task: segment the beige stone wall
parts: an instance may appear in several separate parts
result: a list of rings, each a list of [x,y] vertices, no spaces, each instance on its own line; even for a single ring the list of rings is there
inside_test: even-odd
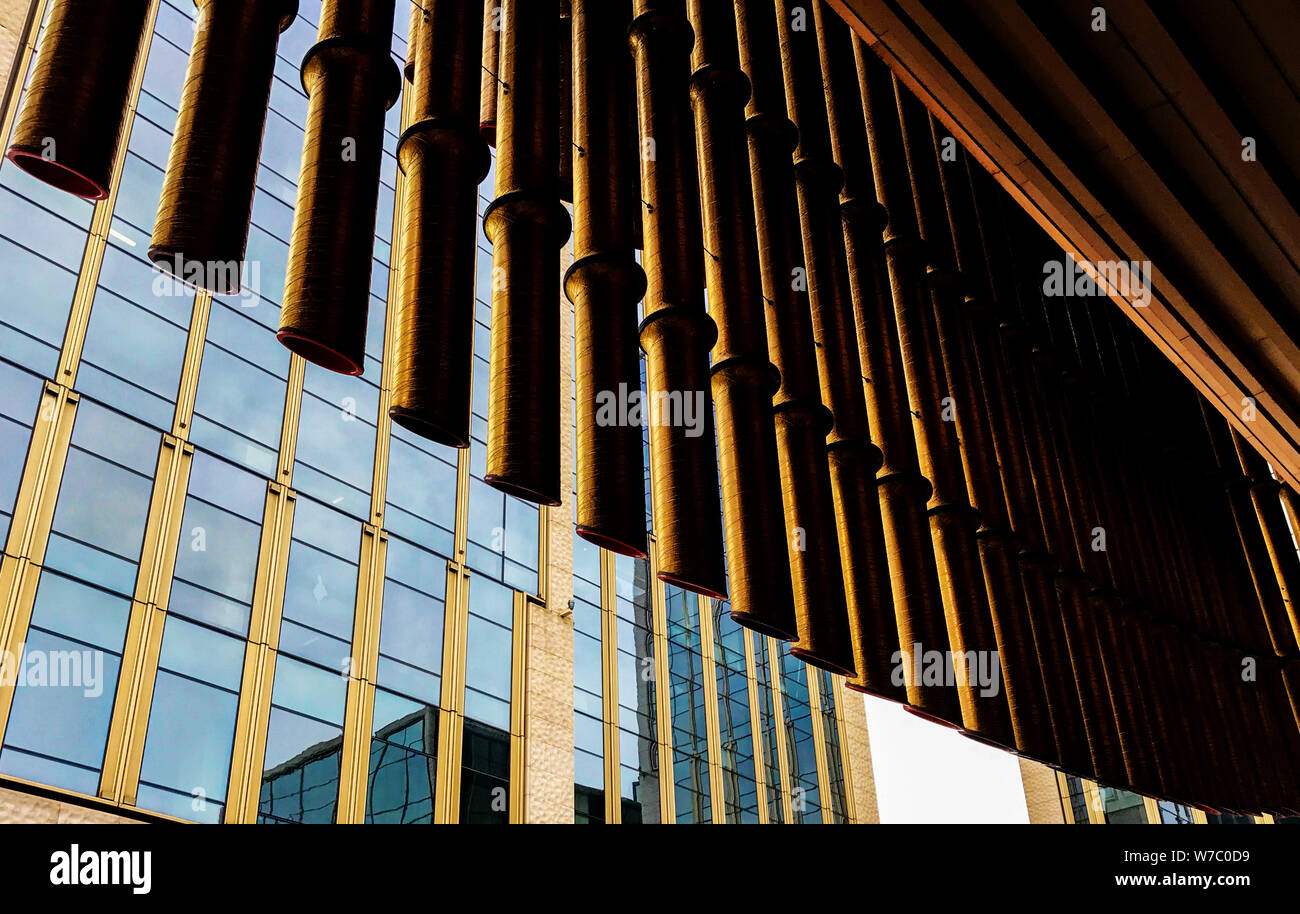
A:
[[[853,797],[857,824],[879,824],[879,818],[877,796],[872,765],[865,710],[865,700],[859,694],[846,689],[843,693],[844,699],[839,706],[839,711],[844,721],[847,738],[848,771]]]
[[[573,595],[572,570],[573,532],[572,475],[574,470],[573,413],[571,384],[573,349],[572,322],[568,301],[561,290],[561,349],[560,356],[562,505],[549,509],[546,534],[546,607],[533,606],[529,616],[525,722],[525,820],[530,823],[572,823],[574,818],[574,715],[573,692],[574,672],[572,612],[568,607]],[[560,282],[572,259],[572,247],[567,244],[561,256]]]
[[[20,50],[29,13],[36,0],[0,0],[0,103],[8,100],[10,80],[19,78],[13,71]],[[16,86],[13,91],[18,91]]]
[[[105,811],[47,797],[30,794],[0,786],[0,824],[143,824],[136,820]]]
[[[1040,763],[1020,758],[1019,763],[1030,824],[1064,824],[1065,820],[1056,773],[1053,769]]]

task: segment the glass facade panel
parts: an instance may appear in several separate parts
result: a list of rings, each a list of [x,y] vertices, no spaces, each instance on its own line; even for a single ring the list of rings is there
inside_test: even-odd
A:
[[[809,699],[807,665],[788,653],[788,646],[782,645],[780,669],[784,695],[785,735],[793,822],[807,824],[822,822],[822,802],[819,791],[812,714]]]
[[[243,709],[268,719],[256,820],[264,823],[331,822],[338,816],[344,718],[358,608],[373,588],[359,579],[363,522],[377,524],[387,539],[378,629],[373,714],[364,808],[352,815],[367,822],[431,823],[435,804],[445,655],[464,665],[463,724],[459,784],[460,821],[499,823],[510,817],[515,600],[541,591],[542,511],[485,484],[491,247],[480,239],[477,262],[470,448],[465,456],[393,426],[377,467],[397,170],[400,104],[386,114],[363,376],[346,378],[307,364],[299,405],[290,354],[276,341],[308,104],[298,75],[302,57],[315,41],[320,0],[305,0],[279,44],[240,290],[196,309],[196,292],[152,268],[147,256],[195,28],[192,3],[161,0],[104,237],[88,235],[95,208],[0,162],[0,390],[0,536],[9,529],[47,378],[73,384],[79,398],[66,459],[49,484],[58,488],[47,547],[40,558],[35,603],[15,668],[50,688],[17,688],[0,749],[0,772],[83,794],[97,795],[131,614],[165,611],[152,691],[140,695],[143,754],[139,783],[124,790],[140,808],[200,823],[247,815],[226,807],[244,664],[250,650],[250,620],[264,611],[280,618],[269,704]],[[614,790],[624,824],[661,821],[659,697],[667,702],[677,822],[711,822],[716,801],[729,821],[757,821],[760,801],[779,819],[776,754],[766,751],[768,798],[757,795],[754,741],[777,739],[765,647],[757,684],[745,672],[744,634],[717,605],[713,667],[705,662],[698,600],[675,587],[663,591],[668,631],[655,633],[650,562],[615,556],[612,594],[603,591],[601,550],[574,539],[574,820],[603,822]],[[194,447],[181,511],[149,513],[164,432]],[[270,481],[291,489],[293,514],[287,552],[277,552],[283,529],[263,530]],[[170,580],[154,581],[157,556],[140,556],[147,532],[179,536]],[[84,260],[84,338],[65,355],[76,375],[65,375],[59,361]],[[466,612],[464,657],[446,651],[449,613]],[[277,574],[284,574],[283,605],[254,607],[255,593],[275,593]],[[160,607],[131,602],[143,584],[162,584]],[[396,16],[393,56],[405,58],[407,16]],[[479,221],[494,192],[491,170],[480,188]],[[448,606],[448,570],[468,581]],[[457,505],[468,506],[462,520],[465,554],[456,553]],[[723,751],[710,759],[707,733],[716,722]],[[659,649],[667,649],[668,683],[655,680]],[[710,764],[721,770],[724,796],[712,795]],[[754,688],[763,718],[757,728],[748,715]],[[177,405],[182,391],[194,393],[192,416]],[[618,784],[604,769],[616,745]],[[718,690],[716,707],[705,700],[705,682]],[[186,363],[192,330],[198,354]],[[287,403],[299,417],[286,425]],[[549,557],[561,569],[571,556]]]
[[[758,795],[754,761],[753,737],[749,704],[749,689],[744,650],[745,630],[730,618],[730,604],[726,601],[712,600],[717,691],[724,792],[724,811],[727,823],[758,823]]]
[[[697,597],[671,584],[664,587],[668,640],[674,784],[676,820],[679,824],[704,824],[712,821],[711,797],[708,764],[707,714],[703,681],[704,669],[701,645],[699,607]]]

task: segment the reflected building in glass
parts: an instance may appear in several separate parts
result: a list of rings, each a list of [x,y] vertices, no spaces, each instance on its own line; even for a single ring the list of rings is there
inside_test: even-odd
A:
[[[245,289],[227,297],[174,287],[146,259],[196,22],[190,0],[155,0],[108,199],[93,204],[50,189],[6,162],[0,168],[0,423],[0,647],[13,670],[43,659],[87,658],[79,683],[0,685],[0,792],[49,796],[127,818],[221,823],[854,822],[875,819],[863,704],[834,680],[729,620],[729,606],[657,583],[654,551],[642,561],[606,553],[573,535],[572,499],[547,510],[503,494],[484,482],[490,313],[490,249],[479,228],[471,447],[462,451],[434,444],[390,423],[392,256],[403,184],[395,156],[405,102],[387,113],[363,375],[341,376],[306,363],[275,342],[307,109],[298,66],[316,37],[319,0],[302,0],[297,19],[281,36],[249,233]],[[50,2],[0,3],[17,47],[1,114],[9,136]],[[407,15],[396,15],[393,57],[405,58]],[[480,189],[480,217],[493,193],[491,172]]]

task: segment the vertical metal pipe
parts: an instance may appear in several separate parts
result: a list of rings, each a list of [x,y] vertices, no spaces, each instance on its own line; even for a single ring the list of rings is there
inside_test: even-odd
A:
[[[489,146],[495,148],[496,144],[498,101],[501,90],[500,67],[500,35],[502,27],[502,0],[484,0],[483,18],[480,105],[480,131]]]
[[[1054,748],[1045,702],[1043,674],[1017,562],[1020,546],[1012,529],[1004,480],[999,472],[993,413],[999,379],[991,355],[995,348],[988,310],[990,291],[975,216],[968,169],[970,163],[963,151],[947,161],[943,156],[943,135],[932,118],[936,154],[940,156],[939,178],[951,234],[955,266],[962,281],[962,302],[941,296],[938,301],[939,343],[950,393],[955,397],[954,418],[970,501],[980,520],[975,537],[985,581],[1011,723],[1018,752],[1041,760],[1051,756]]]
[[[826,439],[842,566],[847,573],[867,573],[872,562],[878,571],[884,566],[884,547],[879,524],[870,519],[875,470],[879,465],[879,453],[867,436],[865,409],[843,238],[838,213],[842,174],[832,155],[816,30],[807,7],[783,0],[775,5],[788,116],[797,129],[793,166],[800,228],[822,399],[832,413],[832,427]],[[871,608],[858,602],[857,580],[845,577],[849,613],[813,612],[791,653],[830,671],[854,672],[853,635],[849,618]],[[889,657],[883,657],[878,670],[857,671],[878,684],[888,681]],[[863,660],[873,661],[880,655],[864,652]]]
[[[123,128],[132,75],[143,42],[150,0],[121,0],[112,4],[97,0],[55,0],[40,42],[32,74],[6,155],[20,169],[55,188],[93,201],[108,197],[110,175]]]
[[[1283,607],[1283,615],[1291,633],[1292,641],[1300,646],[1300,617],[1295,604],[1296,595],[1300,594],[1300,559],[1287,522],[1281,498],[1284,485],[1274,478],[1266,460],[1234,429],[1232,433],[1233,445],[1243,472],[1248,479],[1250,496],[1277,584]]]
[[[735,5],[740,64],[752,87],[745,113],[762,293],[766,306],[767,353],[780,374],[780,386],[773,398],[777,456],[797,630],[815,612],[847,613],[825,441],[832,420],[821,400],[811,316],[806,299],[806,284],[797,281],[804,270],[801,248],[796,234],[797,216],[791,154],[796,133],[787,116],[775,19],[771,5],[757,0],[740,0]]]
[[[1005,320],[1017,291],[1002,215],[1004,200],[987,174],[971,172],[977,223],[996,313],[997,345],[992,358],[1000,383],[996,386],[992,413],[995,447],[1006,493],[1012,529],[1021,545],[1020,572],[1045,686],[1046,709],[1056,747],[1056,761],[1062,767],[1085,776],[1094,774],[1082,727],[1082,713],[1061,618],[1059,598],[1053,581],[1058,564],[1049,550],[1044,512],[1040,507],[1039,478],[1042,472],[1033,459],[1041,435],[1031,397],[1027,398],[1018,322]]]
[[[478,130],[481,23],[476,13],[457,0],[423,0],[422,22],[410,55],[417,60],[411,122],[398,141],[397,158],[405,178],[398,296],[391,333],[395,341],[394,381],[389,415],[396,424],[440,444],[462,448],[469,447],[475,286],[477,190],[489,167],[489,151]]]
[[[980,519],[970,502],[958,435],[974,429],[973,391],[951,390],[943,359],[943,336],[962,332],[954,326],[960,298],[946,209],[943,199],[934,138],[926,108],[895,81],[900,126],[925,265],[925,291],[913,307],[898,312],[901,351],[922,471],[934,486],[928,512],[965,728],[1002,745],[1014,745],[1004,689],[989,694],[965,669],[964,659],[995,656],[997,643],[975,536]]]
[[[559,289],[553,279],[559,273],[560,251],[570,232],[569,214],[558,198],[557,22],[559,9],[555,0],[504,0],[501,13],[500,76],[504,88],[500,96],[494,200],[484,212],[484,230],[493,248],[493,268],[486,482],[500,490],[538,504],[560,504],[560,440]]]
[[[947,652],[949,644],[935,554],[926,516],[926,504],[934,489],[921,470],[912,423],[900,314],[921,308],[924,294],[924,265],[899,126],[892,76],[887,66],[859,40],[855,52],[875,192],[883,210],[882,249],[874,248],[874,239],[852,243],[854,254],[883,258],[884,276],[879,278],[879,294],[864,299],[876,309],[864,310],[860,318],[868,344],[863,350],[873,396],[875,426],[884,457],[878,480],[899,639],[905,662],[919,649]],[[911,674],[907,678],[908,704],[923,713],[956,726],[963,722],[960,698],[953,686],[926,685]]]
[[[326,0],[322,7],[317,42],[307,53],[302,64],[302,84],[309,98],[306,131],[290,245],[278,339],[293,352],[329,370],[360,376],[363,368],[374,232],[380,175],[385,114],[399,96],[402,77],[390,55],[395,0]]]
[[[849,314],[853,327],[842,354],[851,389],[863,391],[863,439],[870,442],[869,463],[854,457],[864,483],[840,497],[840,540],[857,677],[848,682],[852,687],[905,703],[907,694],[903,679],[895,675],[903,661],[894,602],[912,596],[893,592],[889,561],[891,537],[882,515],[880,471],[886,462],[884,437],[874,423],[879,414],[881,392],[866,382],[871,345],[866,314],[886,298],[879,234],[884,219],[870,180],[868,148],[851,31],[824,2],[813,8],[829,125],[831,155],[844,176],[839,193],[839,236],[844,248]],[[837,474],[842,476],[843,461],[836,458]]]
[[[558,182],[560,199],[568,204],[573,202],[574,119],[573,46],[570,0],[560,0],[557,41],[558,45],[557,86],[559,133],[558,142]]]
[[[565,290],[575,309],[576,385],[576,531],[584,539],[625,555],[646,555],[644,472],[641,426],[617,420],[611,406],[640,388],[637,306],[646,289],[645,273],[635,259],[635,230],[641,208],[634,125],[625,115],[635,102],[632,62],[626,43],[631,3],[606,0],[573,0],[574,178],[574,260],[565,277]]]
[[[707,596],[722,597],[726,590],[712,403],[708,393],[708,352],[717,338],[717,328],[704,309],[704,277],[697,166],[692,138],[688,80],[692,35],[683,0],[636,0],[629,39],[636,62],[639,132],[642,142],[641,175],[645,253],[642,261],[649,281],[639,339],[646,354],[646,421],[649,425],[652,502],[661,580]],[[686,423],[688,408],[696,414]]]
[[[407,54],[403,69],[404,78],[410,83],[414,83],[416,70],[418,63],[419,32],[425,20],[426,16],[422,0],[406,0],[410,3],[407,43]]]
[[[219,295],[237,293],[240,287],[264,125],[275,65],[278,36],[293,22],[298,10],[297,0],[255,0],[241,4],[196,0],[196,29],[148,256],[158,268]]]
[[[798,635],[781,496],[772,400],[781,378],[768,358],[753,198],[748,167],[744,109],[750,94],[750,84],[740,68],[735,15],[732,6],[704,0],[688,0],[688,16],[695,35],[690,86],[700,177],[708,308],[719,330],[712,354],[711,384],[715,410],[731,616],[738,622],[762,634],[789,640]]]

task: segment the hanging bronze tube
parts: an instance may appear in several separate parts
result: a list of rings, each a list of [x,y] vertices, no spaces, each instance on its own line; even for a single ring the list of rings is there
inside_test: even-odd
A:
[[[992,387],[991,417],[994,446],[1002,476],[1012,530],[1020,544],[1019,567],[1029,616],[1044,682],[1046,709],[1055,748],[1055,764],[1088,777],[1092,762],[1084,741],[1079,700],[1061,622],[1058,597],[1053,582],[1056,563],[1047,548],[1043,516],[1036,493],[1031,444],[1038,436],[1020,367],[1022,341],[1014,324],[1003,319],[1009,310],[1008,299],[1017,294],[1001,212],[1005,200],[988,174],[971,172],[979,234],[990,285],[993,322],[997,327],[996,344],[989,352],[990,374],[998,379]]]
[[[833,474],[837,476],[841,559],[844,566],[851,635],[857,675],[849,681],[850,687],[906,703],[905,672],[907,668],[899,641],[895,601],[905,603],[916,595],[893,591],[889,560],[892,535],[883,521],[879,473],[884,463],[885,437],[874,422],[882,417],[873,399],[880,393],[865,382],[871,353],[866,311],[879,308],[883,293],[879,233],[884,221],[870,179],[869,156],[851,32],[823,2],[813,8],[829,129],[829,154],[844,176],[839,191],[839,225],[831,230],[836,253],[843,246],[848,288],[840,286],[841,305],[847,308],[845,336],[839,355],[855,409],[860,401],[864,410],[859,440],[868,442],[867,461],[854,454],[847,463],[839,456],[832,457]],[[861,485],[853,485],[852,472],[862,474]]]
[[[868,400],[883,460],[878,483],[899,642],[909,673],[905,680],[909,706],[918,712],[953,726],[962,725],[962,709],[957,690],[950,684],[927,684],[910,674],[916,650],[947,652],[949,645],[935,554],[926,516],[926,504],[932,493],[931,483],[921,472],[909,403],[898,312],[919,306],[923,293],[924,269],[906,162],[900,135],[892,75],[886,65],[859,39],[853,40],[874,192],[881,208],[873,226],[856,219],[847,222],[845,237],[856,275],[873,281],[859,296],[863,363],[872,393]],[[847,165],[861,161],[860,154],[845,156]]]
[[[419,33],[425,19],[425,11],[422,0],[407,0],[410,4],[408,33],[407,38],[407,54],[403,69],[404,76],[407,81],[414,84],[417,65],[417,56],[419,41]]]
[[[1091,601],[1093,585],[1085,569],[1093,569],[1090,510],[1080,484],[1081,472],[1064,419],[1070,412],[1061,387],[1062,371],[1052,356],[1050,334],[1045,317],[1046,302],[1037,275],[1044,257],[1055,253],[1038,246],[1038,228],[1024,220],[1027,229],[1017,234],[1012,256],[1022,267],[1018,270],[1022,323],[1029,352],[1025,362],[1026,396],[1031,399],[1040,431],[1033,454],[1040,472],[1034,482],[1045,495],[1040,501],[1051,550],[1059,563],[1056,583],[1072,673],[1078,689],[1085,736],[1097,777],[1105,783],[1127,783],[1128,775],[1117,735],[1117,719],[1108,683],[1108,657],[1101,651]]]
[[[880,456],[867,437],[861,379],[838,208],[842,175],[832,156],[815,28],[793,28],[791,18],[795,12],[788,3],[776,4],[777,28],[788,114],[796,129],[793,168],[806,275],[822,400],[833,416],[826,443],[842,568],[848,574],[866,574],[873,563],[878,573],[884,567],[884,546],[879,523],[868,517],[874,499],[874,475]],[[858,603],[860,578],[846,579],[847,612],[842,614],[829,607],[813,607],[790,652],[824,669],[855,676],[854,642],[849,619],[880,607]],[[865,674],[878,688],[890,680],[889,655]],[[878,659],[878,653],[864,654],[864,659]]]
[[[326,0],[322,7],[317,43],[307,52],[302,65],[302,82],[309,99],[306,131],[289,252],[278,339],[292,351],[323,368],[358,376],[363,370],[374,232],[380,175],[385,112],[398,99],[402,76],[389,54],[396,0]]]
[[[731,618],[757,632],[788,640],[797,634],[778,467],[772,400],[781,378],[768,358],[752,190],[748,169],[744,109],[751,90],[740,67],[734,7],[704,0],[688,0],[688,14],[695,36],[690,87],[700,174],[705,274],[709,308],[719,332],[712,354],[711,385],[715,405]]]
[[[297,14],[298,0],[256,0],[240,4],[196,0],[197,26],[148,255],[157,268],[218,295],[239,293],[267,107],[269,102],[279,34],[290,26]]]
[[[560,326],[558,277],[561,250],[570,232],[569,214],[558,198],[558,111],[556,85],[558,4],[552,0],[503,0],[501,16],[500,78],[510,91],[501,94],[494,200],[484,212],[484,231],[492,245],[493,269],[486,482],[499,490],[538,504],[559,505],[561,496],[560,461]]]
[[[957,688],[962,703],[963,727],[973,735],[1004,746],[1015,746],[1004,689],[983,689],[966,665],[996,655],[997,643],[976,541],[979,516],[971,506],[958,441],[958,422],[968,431],[976,411],[974,390],[950,390],[942,357],[941,336],[960,331],[944,324],[955,324],[960,292],[954,268],[951,236],[940,184],[936,149],[927,109],[895,81],[900,128],[925,266],[925,288],[920,298],[897,310],[900,345],[921,470],[934,486],[927,512],[938,567],[948,636],[953,655]]]
[[[478,130],[481,22],[459,0],[422,0],[428,19],[418,31],[411,55],[418,60],[410,124],[398,141],[397,158],[406,180],[402,208],[398,297],[391,334],[396,343],[390,418],[400,426],[440,444],[460,448],[469,447],[475,290],[477,191],[489,168],[489,151]]]
[[[55,0],[36,54],[36,60],[6,155],[19,168],[48,185],[86,199],[97,200],[108,197],[112,169],[123,128],[132,77],[145,35],[150,0],[122,0],[113,4],[97,0]]]
[[[590,542],[624,555],[644,556],[647,550],[642,431],[639,424],[616,421],[610,405],[640,388],[637,306],[646,289],[645,273],[635,259],[635,226],[641,217],[635,125],[625,114],[635,103],[632,61],[626,44],[631,2],[604,0],[572,0],[575,157],[573,165],[574,259],[565,276],[564,289],[574,306],[576,367],[576,533]]]
[[[558,51],[557,78],[559,134],[558,144],[559,154],[558,182],[560,199],[569,204],[573,203],[574,112],[573,85],[573,45],[570,0],[560,0],[560,15],[558,21]]]
[[[499,76],[500,64],[500,35],[503,24],[502,15],[502,0],[485,0],[483,15],[481,80],[480,101],[480,130],[489,147],[496,148],[498,99],[502,88]]]
[[[1295,599],[1300,593],[1300,559],[1287,524],[1281,497],[1284,486],[1272,476],[1267,461],[1234,429],[1232,433],[1233,442],[1242,470],[1250,482],[1250,495],[1274,573],[1293,641],[1300,646],[1300,614],[1296,610]]]
[[[1091,354],[1085,340],[1091,329],[1078,299],[1069,298],[1063,306],[1047,309],[1046,315],[1061,371],[1061,428],[1068,438],[1071,457],[1070,469],[1087,521],[1076,528],[1075,537],[1089,543],[1080,547],[1089,581],[1088,611],[1082,621],[1090,625],[1114,710],[1116,738],[1128,781],[1150,795],[1164,795],[1164,783],[1157,751],[1148,751],[1149,735],[1140,705],[1141,684],[1136,681],[1137,668],[1121,629],[1124,607],[1111,550],[1091,548],[1092,531],[1114,526],[1118,534],[1119,514],[1110,491],[1111,478],[1103,468],[1110,455],[1103,451],[1099,439],[1104,436],[1096,389],[1088,375],[1090,364],[1095,371],[1098,359],[1094,343]]]
[[[991,414],[997,380],[990,355],[993,349],[988,306],[990,292],[974,215],[968,171],[969,162],[963,150],[947,162],[942,155],[944,134],[932,117],[931,124],[939,166],[939,179],[952,240],[953,262],[962,283],[961,302],[942,294],[938,300],[939,346],[950,391],[955,399],[954,418],[971,506],[979,516],[976,538],[998,650],[999,666],[1017,752],[1041,760],[1051,756],[1050,724],[1042,697],[1045,686],[1017,561],[1019,546],[1012,530],[1004,483],[998,467]]]
[[[704,283],[698,176],[691,130],[688,83],[692,35],[682,0],[636,0],[629,39],[636,62],[639,132],[643,145],[640,161],[645,252],[642,260],[649,281],[639,339],[646,356],[646,421],[649,425],[652,498],[660,579],[698,593],[721,598],[726,592],[713,411],[708,390],[708,352],[717,338],[717,328],[704,309]],[[684,420],[687,406],[700,413],[692,429]]]
[[[745,114],[762,294],[766,304],[767,351],[779,374],[780,385],[773,398],[776,447],[784,520],[783,537],[788,547],[796,626],[816,612],[847,613],[844,588],[825,442],[832,421],[821,400],[811,316],[806,299],[806,284],[794,282],[803,269],[802,251],[794,230],[797,223],[792,160],[795,133],[786,111],[775,19],[771,5],[755,0],[740,0],[735,5],[740,64],[752,88]]]

